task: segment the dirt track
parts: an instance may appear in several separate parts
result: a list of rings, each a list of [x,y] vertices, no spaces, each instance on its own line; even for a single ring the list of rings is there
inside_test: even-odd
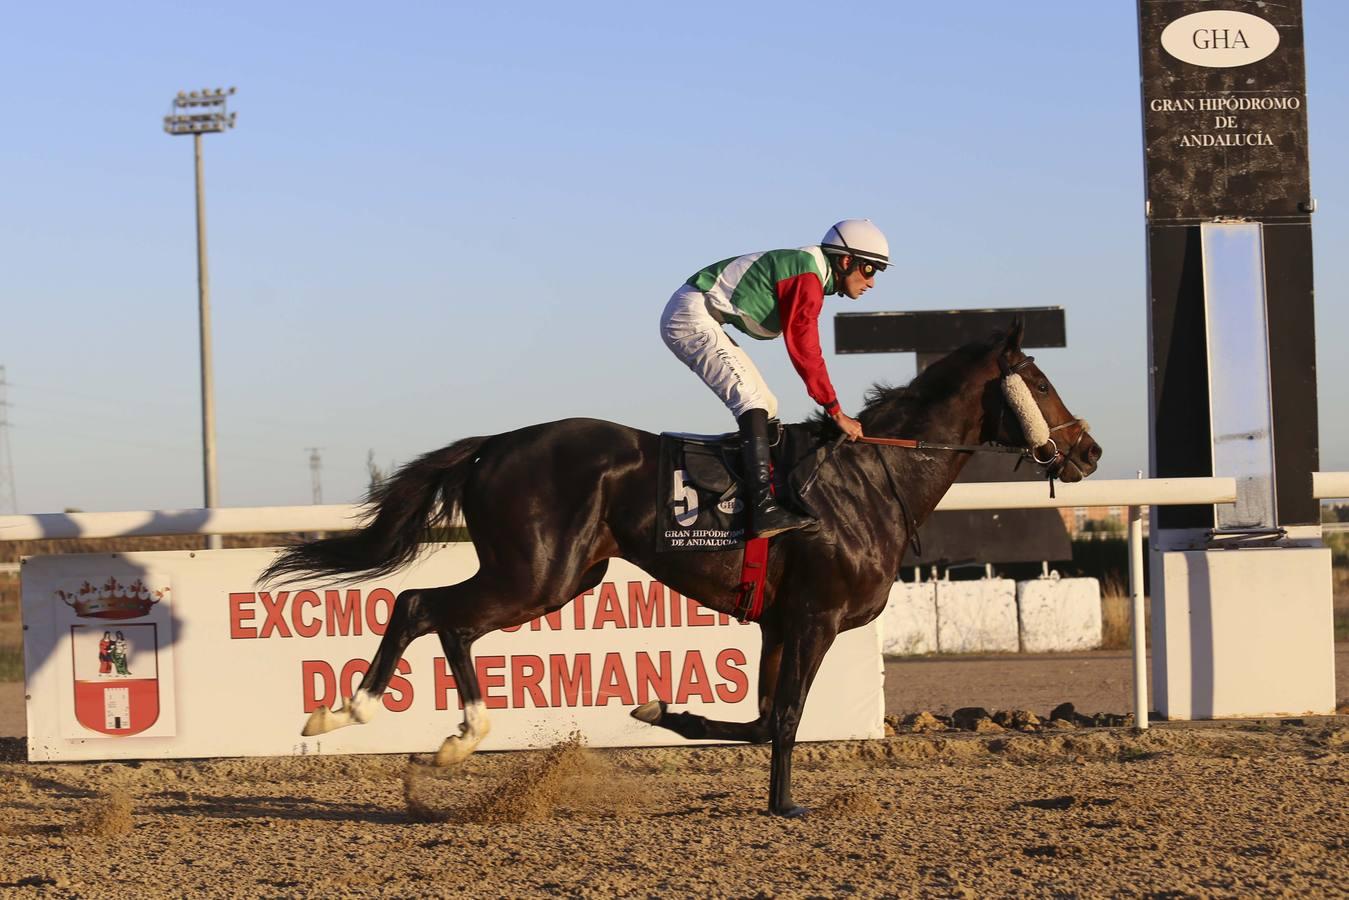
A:
[[[655,895],[769,896],[1045,894],[1066,895],[1342,895],[1349,880],[1349,728],[1342,719],[1302,726],[1159,728],[1139,737],[1111,730],[1028,735],[904,735],[880,741],[805,746],[798,751],[798,799],[816,805],[816,816],[789,822],[762,815],[768,750],[759,747],[591,752],[568,746],[547,753],[479,755],[455,771],[424,774],[401,757],[365,757],[89,765],[0,764],[7,804],[0,811],[0,887],[41,886],[45,895],[475,895]]]
[[[788,822],[762,815],[767,782],[766,747],[597,751],[566,745],[549,752],[477,755],[455,771],[428,770],[399,757],[351,757],[149,763],[27,764],[18,739],[1,740],[0,785],[8,801],[0,810],[0,887],[38,889],[44,896],[163,895],[661,895],[764,896],[1053,894],[1058,895],[1346,895],[1349,867],[1349,723],[1344,717],[1290,725],[1160,726],[1141,736],[1119,729],[1063,729],[1030,734],[900,734],[882,741],[804,745],[797,751],[796,799],[816,808],[812,818]],[[1043,713],[1050,702],[1072,700],[1085,712],[1128,710],[1128,655],[1100,653],[1046,658],[1031,666],[1019,657],[891,662],[886,670],[891,709],[1021,705]]]

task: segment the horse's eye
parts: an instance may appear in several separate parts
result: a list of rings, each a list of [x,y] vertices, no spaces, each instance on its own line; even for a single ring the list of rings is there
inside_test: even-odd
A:
[[[1047,382],[1042,381],[1038,385],[1038,389],[1041,394],[1049,394],[1049,386]]]

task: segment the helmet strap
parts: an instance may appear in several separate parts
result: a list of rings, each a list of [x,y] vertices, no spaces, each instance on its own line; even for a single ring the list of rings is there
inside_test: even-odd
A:
[[[849,265],[845,268],[840,261],[843,254],[826,254],[832,270],[835,282],[835,295],[843,296],[845,292],[843,282],[846,276],[857,267],[856,257],[852,254],[846,254],[850,261]]]

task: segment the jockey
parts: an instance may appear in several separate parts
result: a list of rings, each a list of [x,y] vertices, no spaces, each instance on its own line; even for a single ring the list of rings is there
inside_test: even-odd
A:
[[[868,219],[844,219],[830,228],[819,244],[796,249],[771,250],[724,260],[698,271],[669,299],[661,318],[661,335],[669,349],[709,386],[737,418],[747,479],[751,486],[749,532],[762,538],[811,524],[811,520],[777,505],[771,490],[768,421],[777,415],[778,402],[750,358],[722,327],[729,324],[754,339],[769,340],[783,334],[789,356],[812,399],[819,404],[851,441],[863,436],[861,424],[842,411],[826,369],[819,342],[818,321],[826,293],[856,299],[874,285],[875,274],[889,266],[889,246],[884,234]]]

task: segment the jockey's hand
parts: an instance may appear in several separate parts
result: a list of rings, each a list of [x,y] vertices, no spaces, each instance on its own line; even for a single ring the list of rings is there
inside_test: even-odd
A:
[[[855,419],[849,416],[840,409],[840,410],[833,414],[832,418],[840,429],[847,436],[850,441],[855,441],[863,436],[863,430],[861,424]]]

